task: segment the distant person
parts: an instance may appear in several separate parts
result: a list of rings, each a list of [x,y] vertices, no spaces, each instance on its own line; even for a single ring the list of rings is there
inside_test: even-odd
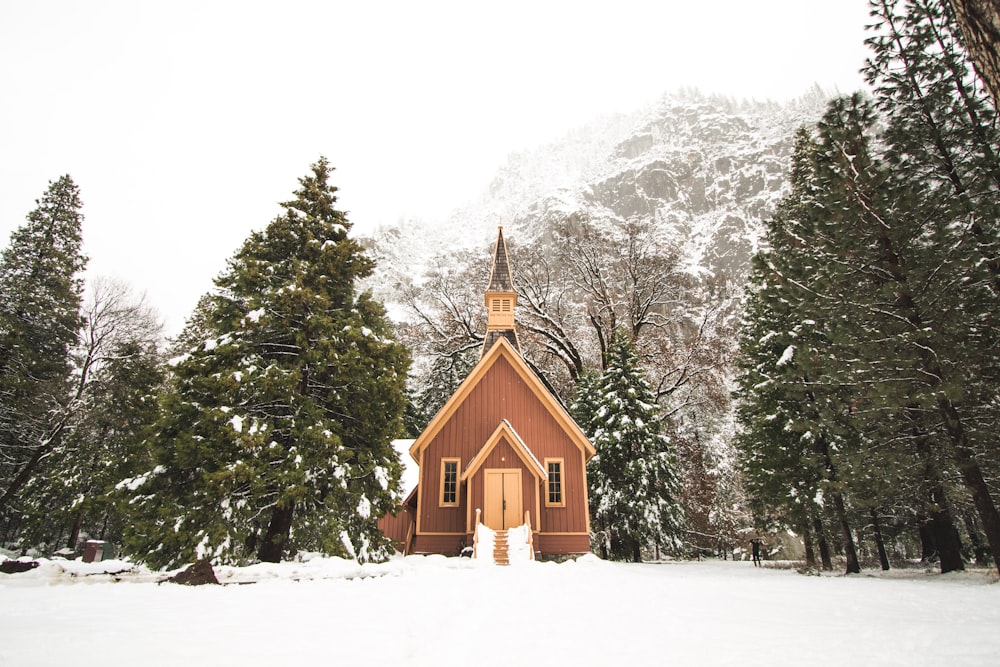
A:
[[[750,541],[752,552],[752,560],[755,567],[760,567],[761,563],[760,554],[761,540],[757,538],[750,539]]]

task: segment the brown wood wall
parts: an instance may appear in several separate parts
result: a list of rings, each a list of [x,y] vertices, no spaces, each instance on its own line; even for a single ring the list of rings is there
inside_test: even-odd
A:
[[[464,534],[459,535],[417,535],[415,538],[412,553],[417,554],[441,554],[449,556],[455,556],[459,555],[463,546],[471,546],[473,541],[472,537],[468,537]]]
[[[402,509],[397,515],[387,514],[378,520],[378,527],[386,537],[390,539],[395,543],[398,550],[402,551],[402,545],[406,538],[409,528],[414,522],[414,511],[407,509]]]
[[[541,532],[587,532],[586,507],[582,460],[582,453],[535,396],[506,359],[500,356],[424,450],[420,481],[421,497],[420,533],[465,533],[467,512],[470,507],[465,483],[460,485],[460,505],[456,508],[440,508],[437,503],[440,496],[440,462],[442,457],[460,457],[463,471],[503,419],[507,419],[518,434],[543,465],[546,457],[563,458],[566,507],[545,509],[543,496],[541,504]],[[524,507],[535,514],[534,491],[524,491]],[[522,475],[522,484],[535,484],[535,478],[526,471]],[[482,503],[481,476],[478,483],[478,503]],[[519,468],[521,461],[511,450]],[[483,467],[506,467],[487,464]]]
[[[588,553],[590,549],[589,535],[550,535],[540,534],[534,536],[535,546],[536,551],[545,554],[577,554]]]

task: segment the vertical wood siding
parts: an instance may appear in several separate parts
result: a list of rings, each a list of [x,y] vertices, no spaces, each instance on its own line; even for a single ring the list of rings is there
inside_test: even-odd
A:
[[[408,508],[400,509],[398,515],[387,514],[378,520],[378,527],[386,537],[393,541],[397,550],[402,551],[402,545],[406,538],[410,526],[414,520],[414,512]]]
[[[451,536],[447,535],[443,536],[433,535],[417,535],[414,540],[413,554],[442,554],[448,556],[455,556],[459,555],[463,546],[472,546],[472,539],[464,534]]]
[[[503,419],[507,419],[540,463],[547,457],[564,458],[564,488],[566,507],[544,508],[544,495],[540,504],[540,531],[545,532],[583,532],[587,530],[585,490],[583,476],[582,453],[535,396],[506,359],[499,357],[425,449],[420,475],[421,503],[420,533],[465,533],[467,516],[474,516],[475,507],[482,507],[482,475],[473,480],[470,500],[466,484],[460,484],[460,504],[454,508],[438,508],[440,493],[440,461],[442,457],[460,457],[462,472]],[[539,492],[535,477],[526,470],[522,475],[524,507],[535,514],[535,494]],[[507,458],[503,465],[493,465],[492,457],[483,467],[522,467],[520,459],[507,443],[500,443],[493,454]]]
[[[535,536],[536,544],[536,550],[544,554],[577,554],[588,553],[590,549],[589,535],[549,535],[541,534]]]

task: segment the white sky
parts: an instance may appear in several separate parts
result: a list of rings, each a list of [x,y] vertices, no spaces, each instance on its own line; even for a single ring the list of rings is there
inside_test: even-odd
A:
[[[866,0],[654,0],[459,2],[421,1],[143,2],[9,1],[0,3],[0,241],[4,246],[51,181],[68,172],[81,188],[85,217],[84,238],[92,273],[118,277],[147,292],[173,334],[251,230],[264,228],[319,154],[331,159],[342,204],[359,233],[406,218],[437,219],[479,194],[509,153],[546,143],[606,112],[631,111],[683,85],[737,97],[784,100],[804,93],[814,84],[848,93],[861,86]]]

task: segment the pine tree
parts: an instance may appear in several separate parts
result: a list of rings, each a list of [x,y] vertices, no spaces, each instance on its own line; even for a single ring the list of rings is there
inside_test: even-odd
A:
[[[55,449],[71,416],[71,372],[70,351],[77,339],[81,325],[80,310],[83,286],[81,274],[86,263],[81,247],[82,204],[78,188],[69,175],[52,182],[27,219],[27,223],[12,234],[10,244],[0,256],[0,516],[7,515],[19,492],[35,473],[40,461]]]
[[[797,133],[791,172],[791,189],[768,224],[765,248],[754,258],[740,339],[740,367],[737,416],[740,427],[735,442],[750,504],[762,528],[786,526],[804,533],[823,517],[823,498],[829,482],[821,451],[831,436],[820,410],[815,384],[809,382],[810,375],[819,375],[828,336],[815,318],[811,282],[821,265],[800,226],[807,216],[807,203],[816,188],[813,160],[817,148],[810,133],[804,128]]]
[[[784,246],[777,283],[792,285],[767,297],[773,314],[760,311],[754,315],[773,324],[775,335],[795,331],[796,322],[819,324],[821,335],[805,356],[801,346],[795,349],[797,379],[786,374],[774,386],[786,395],[796,387],[808,397],[812,437],[819,433],[820,479],[826,479],[845,543],[850,543],[847,522],[852,502],[861,517],[897,500],[905,488],[921,490],[909,499],[934,531],[943,571],[963,568],[946,479],[955,466],[980,509],[990,497],[977,486],[966,399],[975,395],[972,370],[990,356],[983,334],[982,287],[989,279],[967,281],[962,276],[975,275],[949,217],[933,213],[908,171],[891,169],[892,145],[884,151],[876,132],[879,123],[869,102],[857,95],[831,102],[806,160],[799,160],[809,174],[808,188],[793,187],[794,207],[781,209],[795,242]],[[744,395],[749,396],[744,421],[749,433],[759,429],[761,401],[773,385],[750,372],[742,383]],[[762,331],[750,332],[743,353],[753,359],[753,341]],[[764,465],[785,470],[775,458],[782,451],[764,455]],[[792,316],[783,324],[773,315],[783,309]],[[757,437],[758,452],[767,451],[768,443]]]
[[[608,354],[608,367],[594,386],[598,391],[581,397],[575,411],[589,424],[591,439],[598,453],[588,464],[591,520],[595,528],[606,535],[611,557],[640,562],[642,547],[656,546],[676,551],[681,547],[684,527],[683,511],[677,502],[679,484],[675,472],[676,465],[670,443],[662,433],[655,396],[642,373],[637,356],[627,335],[619,331],[613,338]]]
[[[938,0],[874,1],[875,35],[868,41],[874,53],[866,72],[880,106],[888,118],[886,157],[896,178],[897,204],[905,206],[912,220],[909,237],[890,238],[888,258],[901,258],[888,266],[892,284],[905,285],[897,304],[914,340],[917,366],[931,380],[921,383],[922,406],[935,408],[945,436],[931,449],[940,451],[957,469],[977,509],[998,568],[1000,564],[1000,515],[986,480],[998,451],[993,433],[977,425],[993,423],[1000,417],[995,399],[1000,383],[995,314],[1000,306],[1000,135],[995,107],[978,86],[962,42],[950,4]],[[911,253],[924,258],[914,262]]]
[[[376,526],[378,518],[395,507],[401,466],[390,440],[401,431],[408,355],[394,340],[383,308],[366,293],[356,295],[356,282],[371,273],[373,264],[349,235],[350,222],[336,207],[336,188],[328,184],[331,168],[321,157],[279,216],[264,231],[252,234],[219,277],[202,325],[212,334],[174,362],[172,388],[164,397],[157,435],[151,440],[155,467],[124,487],[136,495],[137,526],[128,543],[132,553],[155,566],[175,565],[207,556],[224,563],[253,559],[277,561],[285,554],[306,548],[366,560],[384,557],[388,545]]]
[[[135,476],[150,466],[144,440],[157,414],[156,396],[164,382],[164,366],[160,351],[160,326],[156,313],[145,304],[144,297],[134,295],[125,284],[100,278],[94,281],[84,309],[85,327],[73,354],[75,383],[80,389],[76,415],[57,456],[48,457],[39,465],[39,473],[25,485],[21,495],[22,528],[20,538],[22,545],[76,548],[82,534],[118,542],[125,522],[124,508],[116,506],[112,498],[115,485],[123,478]]]
[[[962,222],[961,233],[969,237],[966,246],[978,258],[978,270],[987,273],[995,295],[1000,289],[1000,135],[995,108],[979,87],[961,42],[954,15],[949,4],[940,0],[874,0],[872,4],[874,34],[867,41],[873,53],[864,72],[876,95],[876,102],[888,119],[885,137],[888,147],[886,157],[903,178],[916,185],[909,194],[918,200],[920,208],[942,220]]]

